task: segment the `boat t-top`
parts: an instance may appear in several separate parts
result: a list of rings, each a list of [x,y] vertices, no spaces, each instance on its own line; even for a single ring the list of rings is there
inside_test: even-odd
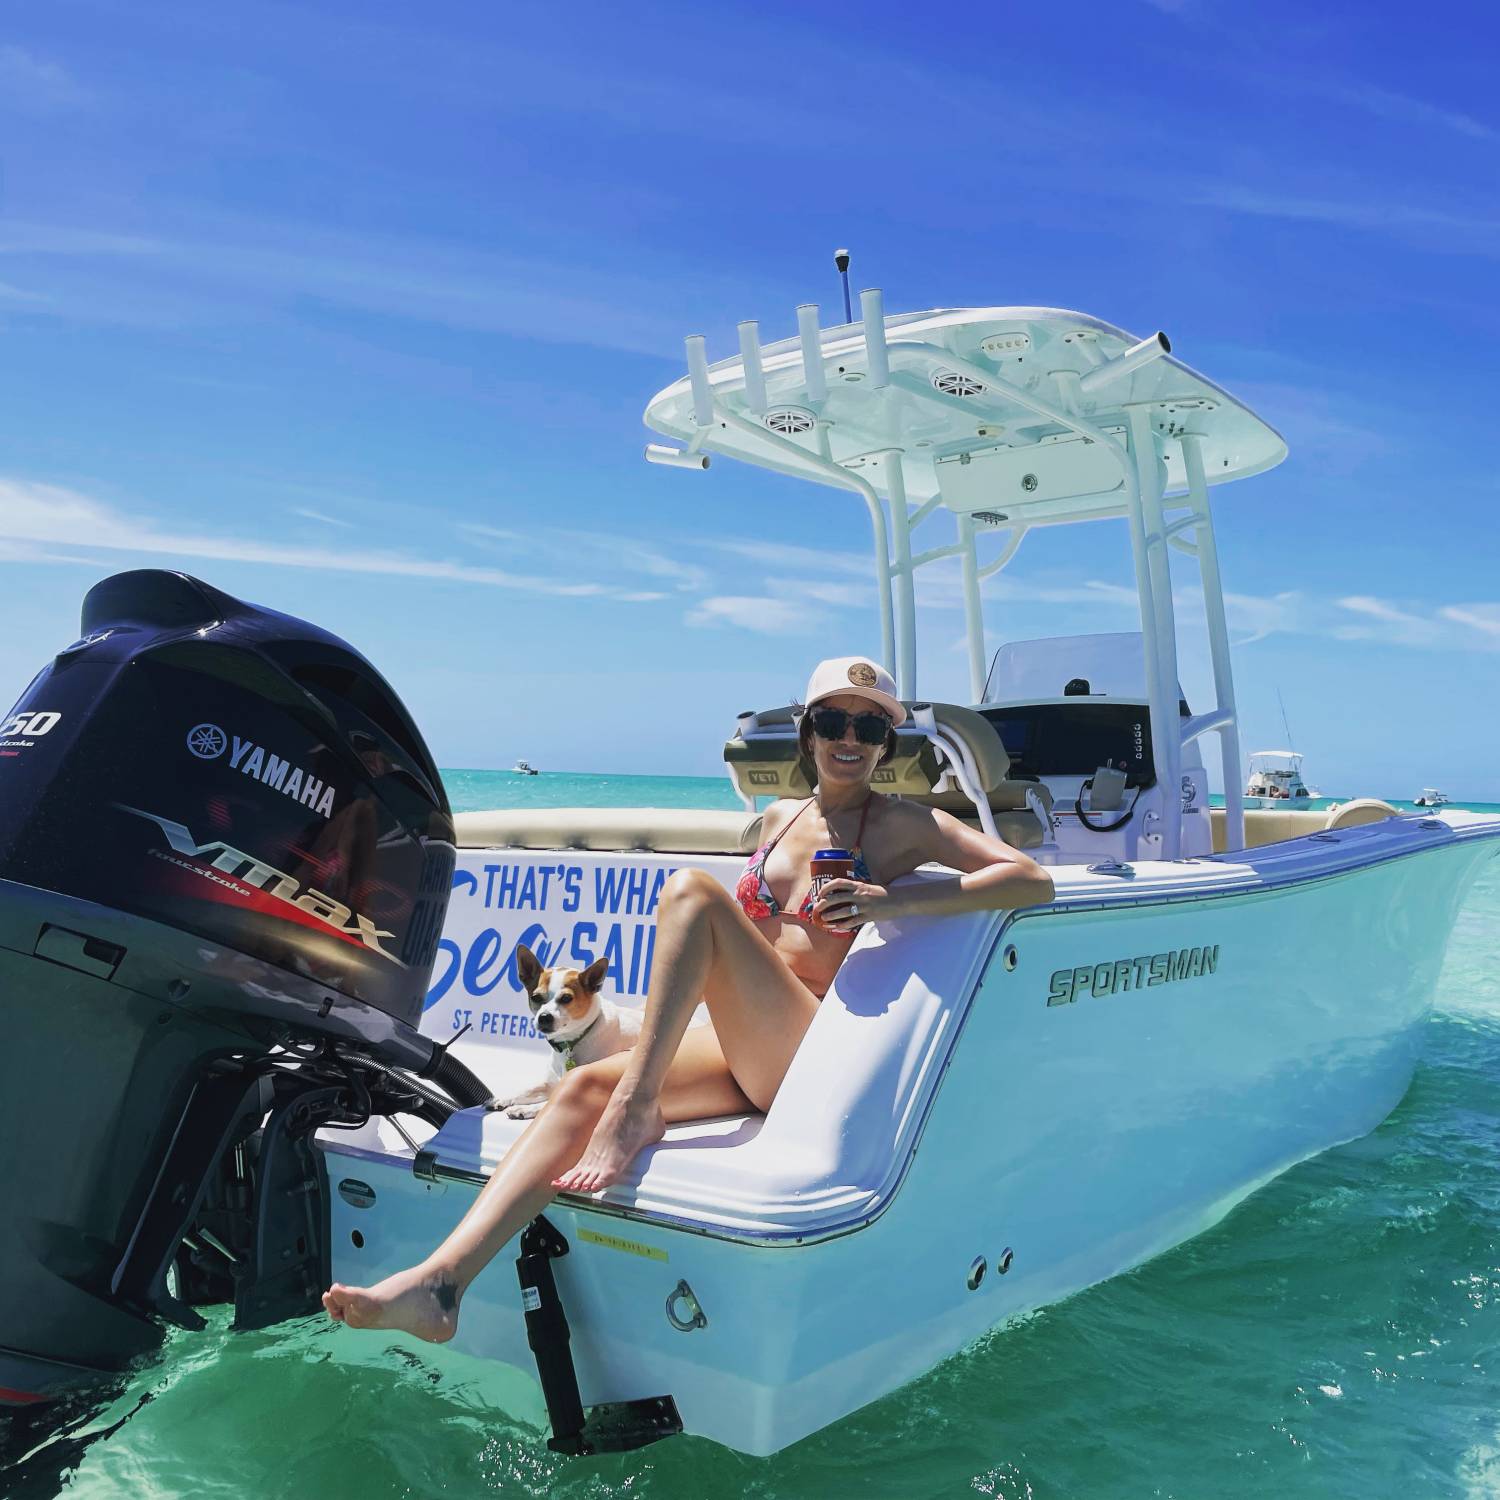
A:
[[[1265,750],[1253,752],[1249,758],[1249,773],[1244,796],[1245,807],[1268,808],[1313,799],[1318,793],[1308,788],[1301,775],[1302,755],[1290,750]]]
[[[1402,817],[1368,799],[1325,813],[1287,804],[1247,810],[1215,515],[1228,486],[1280,464],[1284,441],[1243,403],[1175,357],[1168,344],[1062,308],[981,305],[888,316],[871,289],[854,320],[822,328],[815,306],[797,309],[795,336],[768,342],[746,321],[727,359],[688,337],[685,375],[648,402],[649,455],[715,505],[713,463],[736,462],[820,486],[872,540],[876,619],[843,649],[879,649],[913,711],[876,786],[992,830],[1049,866],[1057,894],[1047,907],[889,921],[860,931],[767,1113],[677,1124],[601,1194],[557,1199],[468,1289],[456,1341],[423,1361],[466,1356],[522,1371],[544,1394],[555,1448],[626,1448],[685,1430],[757,1455],[774,1452],[911,1380],[985,1331],[1136,1265],[1204,1230],[1276,1172],[1375,1127],[1406,1091],[1455,914],[1475,873],[1500,850],[1500,819],[1456,811]],[[141,572],[100,583],[85,602],[83,637],[40,674],[12,713],[0,779],[0,1082],[7,1209],[14,1230],[0,1249],[0,1400],[50,1395],[138,1358],[203,1302],[231,1297],[241,1328],[311,1312],[329,1278],[366,1285],[418,1260],[454,1225],[526,1126],[482,1104],[529,1086],[547,1067],[515,966],[520,942],[550,966],[606,959],[613,998],[639,1005],[651,979],[656,904],[672,870],[696,866],[731,886],[758,837],[760,799],[810,793],[793,704],[769,703],[712,724],[742,809],[506,809],[451,817],[430,755],[386,683],[344,642],[176,575]],[[984,585],[1062,526],[1105,525],[1129,557],[1139,630],[992,645]],[[916,580],[925,569],[955,570],[967,701],[938,701],[921,666]],[[1190,703],[1179,681],[1173,562],[1202,595],[1213,687]],[[1203,745],[1217,745],[1226,806],[1211,807]]]

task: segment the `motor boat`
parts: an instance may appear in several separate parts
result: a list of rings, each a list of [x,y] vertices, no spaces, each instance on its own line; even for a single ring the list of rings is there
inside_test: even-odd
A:
[[[519,759],[512,769],[514,774],[529,776],[535,776],[539,774],[538,770],[534,768],[524,759]]]
[[[1422,807],[1437,807],[1449,805],[1451,800],[1447,794],[1437,788],[1425,787],[1414,800],[1414,805]]]
[[[605,1192],[557,1198],[468,1288],[457,1338],[429,1358],[477,1358],[522,1371],[544,1394],[555,1449],[575,1453],[636,1446],[684,1430],[756,1455],[777,1451],[909,1381],[984,1332],[1138,1264],[1203,1231],[1277,1172],[1378,1125],[1407,1090],[1448,938],[1469,883],[1500,850],[1500,819],[1461,812],[1404,816],[1371,799],[1323,813],[1286,805],[1247,811],[1211,492],[1280,463],[1284,442],[1242,403],[1147,339],[1076,312],[1022,306],[887,315],[872,290],[857,321],[825,329],[801,307],[796,338],[762,345],[754,323],[740,324],[738,355],[710,366],[700,336],[686,341],[687,374],[648,403],[649,459],[701,475],[712,458],[745,463],[850,495],[871,526],[880,647],[912,712],[876,785],[971,820],[1049,865],[1056,899],[1038,909],[897,920],[860,931],[768,1112],[675,1125]],[[232,1299],[240,1327],[311,1313],[329,1277],[366,1285],[419,1259],[453,1227],[525,1126],[483,1105],[533,1082],[546,1067],[515,968],[521,942],[550,965],[606,959],[617,999],[641,1004],[651,979],[655,910],[671,871],[695,866],[731,885],[758,836],[757,799],[810,792],[790,704],[748,711],[719,731],[741,809],[512,809],[452,816],[421,736],[384,681],[344,642],[175,574],[107,579],[85,601],[82,636],[36,678],[5,723],[0,800],[0,963],[15,1001],[0,1013],[7,1233],[0,1259],[0,1400],[41,1398],[123,1367],[206,1301]],[[1112,524],[1130,546],[1140,630],[988,647],[981,585],[1051,526]],[[915,575],[957,561],[970,701],[941,703],[919,693]],[[1213,696],[1190,706],[1178,678],[1171,553],[1187,558],[1204,599]],[[1203,743],[1217,742],[1226,805],[1210,806]]]
[[[1300,801],[1306,802],[1320,795],[1307,786],[1301,775],[1302,756],[1294,751],[1254,751],[1249,758],[1248,776],[1244,796],[1244,806],[1261,809],[1272,808]]]

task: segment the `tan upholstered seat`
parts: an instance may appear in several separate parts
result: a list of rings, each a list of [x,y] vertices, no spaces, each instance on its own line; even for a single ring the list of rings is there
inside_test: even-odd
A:
[[[1043,829],[1039,821],[1028,809],[993,811],[997,836],[1012,848],[1025,850],[1040,847],[1044,841]],[[973,825],[978,823],[973,805],[959,795],[956,805],[959,809],[952,814]],[[938,805],[936,800],[924,805]]]
[[[725,744],[724,758],[738,791],[746,797],[806,797],[812,794],[813,771],[798,745],[796,714],[800,711],[790,706],[743,717],[736,735]],[[897,749],[890,762],[878,768],[872,779],[876,790],[902,796],[930,790],[940,773],[936,754],[924,733],[905,726],[897,732]]]
[[[981,714],[959,705],[936,703],[928,705],[907,704],[911,710],[930,705],[935,725],[969,752],[981,787],[996,815],[1000,836],[1017,847],[1035,847],[1043,841],[1042,829],[1026,806],[1027,789],[1039,789],[1049,809],[1052,798],[1039,783],[1009,779],[1009,758],[997,731]],[[789,706],[742,717],[738,732],[725,746],[724,756],[739,792],[744,796],[805,797],[811,795],[813,771],[797,746],[797,709]],[[962,791],[934,791],[945,770],[928,735],[913,719],[897,731],[897,751],[890,761],[873,772],[873,789],[974,819],[975,806]],[[1002,827],[1000,815],[1010,814]]]
[[[460,848],[585,849],[603,851],[649,851],[691,854],[749,854],[757,847],[761,818],[749,812],[686,809],[580,808],[500,809],[456,814],[454,821]]]
[[[1029,790],[1037,790],[1050,811],[1053,797],[1040,782],[1010,778],[1010,759],[998,732],[984,716],[972,709],[951,704],[931,703],[935,724],[967,749],[978,773],[979,783],[994,812],[1017,812],[1032,817],[1027,809],[1026,795]],[[935,791],[930,787],[924,792],[912,794],[911,799],[927,806],[937,807],[956,816],[973,816],[973,805],[964,793],[957,790]]]
[[[739,731],[725,744],[724,759],[737,789],[743,797],[808,797],[812,790],[810,772],[797,741],[795,710],[787,706],[741,717]]]
[[[1362,798],[1343,803],[1329,811],[1325,825],[1328,831],[1365,825],[1399,815],[1396,808],[1381,799]]]
[[[1329,810],[1254,808],[1245,810],[1246,845],[1255,848],[1324,831],[1357,826],[1397,815],[1397,810],[1387,803],[1374,799],[1359,799]],[[1214,851],[1225,851],[1225,809],[1212,806],[1210,813]]]

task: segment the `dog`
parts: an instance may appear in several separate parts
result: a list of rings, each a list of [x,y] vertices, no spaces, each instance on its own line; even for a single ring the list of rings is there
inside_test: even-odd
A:
[[[529,948],[518,944],[515,954],[518,975],[526,992],[535,1026],[552,1050],[549,1077],[521,1094],[489,1105],[515,1119],[533,1119],[572,1067],[598,1060],[632,1048],[640,1032],[642,1017],[640,1010],[616,1005],[600,995],[609,962],[602,957],[583,969],[557,967],[544,968]]]

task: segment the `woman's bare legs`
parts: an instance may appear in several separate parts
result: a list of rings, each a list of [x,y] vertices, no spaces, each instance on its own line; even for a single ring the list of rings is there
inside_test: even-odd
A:
[[[432,1342],[446,1342],[457,1329],[459,1300],[476,1275],[510,1239],[556,1195],[552,1179],[583,1150],[624,1071],[627,1053],[570,1071],[536,1121],[524,1131],[452,1233],[426,1260],[365,1289],[335,1283],[321,1299],[330,1316],[355,1328],[400,1328]],[[711,1028],[698,1028],[686,1039],[666,1078],[661,1097],[663,1111],[672,1121],[743,1112],[751,1106],[731,1075]]]
[[[537,1119],[520,1137],[454,1231],[426,1260],[367,1289],[335,1284],[322,1298],[329,1315],[354,1327],[399,1328],[431,1341],[446,1341],[456,1331],[459,1300],[480,1269],[560,1190],[591,1191],[614,1181],[636,1152],[660,1137],[666,1123],[767,1108],[816,1009],[817,1000],[774,953],[723,887],[703,871],[680,871],[668,882],[659,911],[653,977],[640,1039],[634,1050],[571,1071]],[[707,1000],[714,1027],[685,1030],[700,997]],[[618,1164],[607,1177],[598,1164]]]
[[[663,1089],[673,1059],[699,1000],[706,1001],[724,1058],[737,1084],[758,1109],[768,1110],[818,1005],[817,999],[774,953],[728,891],[704,870],[681,870],[668,882],[659,911],[653,973],[640,1038],[625,1060],[624,1071],[577,1165],[556,1180],[558,1190],[591,1193],[615,1183],[638,1152],[661,1137],[664,1130]]]

